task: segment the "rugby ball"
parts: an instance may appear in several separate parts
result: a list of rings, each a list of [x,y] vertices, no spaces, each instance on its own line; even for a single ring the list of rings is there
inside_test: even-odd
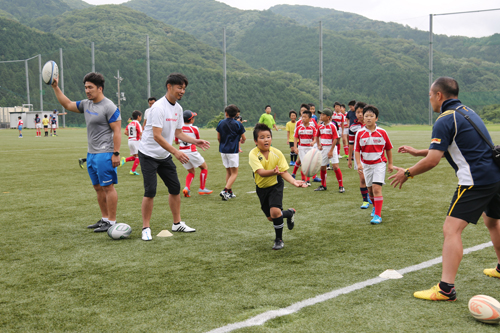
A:
[[[54,79],[57,79],[59,74],[58,67],[56,63],[54,61],[50,60],[51,61],[46,62],[42,69],[42,78],[44,82],[48,85],[50,85],[53,83]]]
[[[322,160],[322,152],[315,148],[312,148],[304,157],[301,162],[301,165],[302,171],[307,177],[311,177],[318,173],[320,169]]]
[[[129,237],[132,231],[132,229],[128,224],[122,223],[117,223],[110,227],[107,231],[108,235],[113,239],[117,240],[119,239],[123,239]]]
[[[469,310],[474,318],[479,321],[490,324],[500,324],[500,303],[495,299],[489,296],[483,295],[476,295],[469,300],[468,306]]]

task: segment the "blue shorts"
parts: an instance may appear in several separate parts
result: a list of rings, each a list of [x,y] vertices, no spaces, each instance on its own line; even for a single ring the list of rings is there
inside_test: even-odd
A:
[[[21,131],[23,127],[23,126],[20,125],[18,128],[18,130],[20,130]]]
[[[87,154],[87,169],[93,185],[107,186],[118,183],[117,176],[117,167],[113,168],[111,159],[113,154],[112,152],[108,152],[110,153]]]

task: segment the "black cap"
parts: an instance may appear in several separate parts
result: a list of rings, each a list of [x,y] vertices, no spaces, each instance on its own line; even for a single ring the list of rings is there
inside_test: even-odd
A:
[[[197,116],[197,113],[194,112],[190,110],[185,110],[183,113],[184,122],[186,122],[190,121],[193,117]]]

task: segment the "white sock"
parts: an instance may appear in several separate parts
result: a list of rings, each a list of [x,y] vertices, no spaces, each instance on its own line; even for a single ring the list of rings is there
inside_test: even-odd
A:
[[[117,224],[116,223],[116,221],[112,221],[108,220],[108,221],[110,224],[111,225]]]
[[[110,221],[107,219],[109,218],[102,217],[102,220],[106,222]]]

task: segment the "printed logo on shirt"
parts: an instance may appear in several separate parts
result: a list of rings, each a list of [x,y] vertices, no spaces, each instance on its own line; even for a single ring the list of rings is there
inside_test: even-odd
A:
[[[177,119],[175,118],[166,118],[166,121],[177,121]]]
[[[441,143],[441,139],[437,138],[433,138],[431,141],[431,144],[439,144]]]
[[[92,112],[87,109],[85,112],[93,115],[98,115],[98,113],[96,112]],[[53,120],[55,119],[54,117]]]

